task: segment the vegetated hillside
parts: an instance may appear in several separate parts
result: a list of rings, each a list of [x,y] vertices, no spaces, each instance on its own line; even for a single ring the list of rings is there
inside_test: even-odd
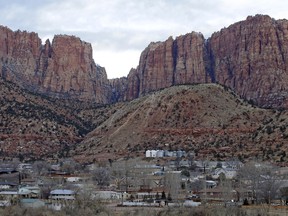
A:
[[[92,132],[88,134],[75,151],[75,158],[81,161],[104,160],[130,155],[143,157],[146,149],[160,149],[175,150],[179,149],[195,152],[197,158],[210,158],[219,160],[232,157],[237,157],[242,160],[253,157],[261,159],[285,162],[287,158],[285,153],[288,141],[288,132],[286,128],[288,124],[288,116],[286,111],[278,111],[258,108],[242,100],[227,88],[216,84],[201,84],[197,85],[184,85],[171,87],[123,104],[121,109],[117,109],[110,117]]]
[[[55,99],[38,95],[25,91],[14,84],[0,79],[0,150],[1,148],[0,157],[12,157],[19,156],[26,159],[41,158],[54,158],[66,156],[70,148],[82,140],[85,135],[92,130],[107,117],[103,113],[104,107],[97,109],[99,115],[95,110],[92,116],[102,115],[94,121],[90,114],[91,110],[84,111],[89,107],[98,107],[94,105],[77,101]]]
[[[288,115],[287,111],[280,111],[257,108],[239,98],[228,88],[215,84],[184,85],[171,87],[128,102],[102,106],[95,104],[45,97],[25,91],[14,84],[0,79],[0,158],[19,157],[27,160],[43,158],[48,159],[56,159],[60,157],[73,156],[80,161],[87,162],[95,160],[105,160],[129,156],[138,156],[143,157],[146,149],[163,149],[172,150],[181,149],[194,152],[198,158],[211,158],[220,160],[229,157],[237,157],[243,160],[254,157],[261,159],[282,162],[287,162],[286,154],[288,139]]]

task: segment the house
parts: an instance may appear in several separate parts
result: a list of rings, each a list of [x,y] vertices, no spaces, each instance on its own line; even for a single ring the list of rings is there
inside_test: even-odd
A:
[[[76,193],[72,190],[62,189],[55,189],[57,190],[52,190],[50,193],[50,194],[49,198],[55,200],[74,200],[75,198]]]
[[[40,196],[40,188],[37,186],[25,186],[20,188],[19,187],[18,193],[20,197],[27,198],[39,198]]]
[[[78,182],[82,180],[82,178],[81,177],[73,176],[69,176],[71,177],[67,177],[65,178],[67,182],[73,182],[71,183],[75,182]]]
[[[10,174],[15,173],[18,171],[14,168],[10,167],[1,167],[0,170],[0,175],[5,174]]]
[[[102,200],[110,200],[121,199],[122,197],[122,193],[113,191],[95,191],[92,196],[93,199]]]
[[[236,177],[237,173],[237,171],[233,169],[229,168],[216,168],[212,174],[212,178],[217,179],[221,176],[221,174],[225,176],[226,179],[234,179],[232,178]]]
[[[160,150],[159,150],[147,150],[145,154],[146,157],[154,157],[152,158],[160,157],[182,157],[186,155],[186,152],[184,151],[179,150],[177,151]]]
[[[219,202],[226,201],[237,200],[238,198],[238,194],[236,190],[228,188],[220,187],[222,186],[218,186],[213,188],[208,188],[201,190],[198,192],[202,201],[210,202],[213,201],[221,201]]]
[[[156,199],[157,195],[157,192],[138,192],[134,194],[133,193],[134,198],[139,201],[141,201],[151,199]],[[161,193],[158,193],[159,196],[161,196]]]
[[[37,179],[31,178],[24,178],[22,179],[21,180],[21,185],[31,185],[29,186],[37,185],[38,181]]]
[[[209,180],[206,180],[206,188],[215,188],[217,186],[217,182]]]
[[[244,166],[244,165],[241,161],[237,160],[234,160],[230,161],[226,161],[222,162],[222,167],[225,168],[230,168],[236,170],[237,170]]]
[[[22,163],[18,165],[18,170],[21,172],[29,172],[29,173],[33,172],[33,169],[32,164],[28,163]]]
[[[8,190],[13,189],[18,187],[18,184],[16,183],[4,181],[5,182],[0,182],[0,190]]]
[[[146,153],[146,157],[154,157],[154,159],[157,155],[157,151],[159,150],[147,150]]]

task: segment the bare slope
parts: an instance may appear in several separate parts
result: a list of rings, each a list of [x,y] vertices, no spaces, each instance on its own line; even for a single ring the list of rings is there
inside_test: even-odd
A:
[[[14,84],[0,79],[0,157],[18,157],[26,159],[41,158],[54,158],[66,156],[71,148],[77,143],[81,141],[86,134],[92,130],[107,117],[101,113],[103,107],[96,110],[100,112],[101,118],[97,118],[97,121],[91,121],[91,111],[85,111],[85,107],[91,107],[91,104],[85,104],[84,102],[64,100],[50,98],[28,92],[20,88]],[[94,117],[98,116],[96,112],[92,113]]]
[[[216,84],[202,84],[198,85],[190,85],[176,86],[162,90],[124,104],[103,123],[92,132],[88,134],[84,141],[80,144],[76,150],[76,158],[82,160],[84,155],[86,160],[95,160],[114,158],[129,154],[132,155],[144,156],[145,149],[183,149],[187,151],[194,151],[198,157],[205,157],[221,159],[228,157],[236,157],[243,159],[250,157],[256,157],[266,159],[280,160],[282,154],[282,150],[286,150],[286,137],[287,113],[273,110],[267,110],[254,107],[236,96],[233,92],[226,88]],[[266,156],[266,150],[270,150],[270,154]],[[283,156],[281,160],[287,160]]]

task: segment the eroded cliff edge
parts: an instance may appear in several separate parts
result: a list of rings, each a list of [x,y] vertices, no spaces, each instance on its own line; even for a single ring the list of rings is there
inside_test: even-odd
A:
[[[78,37],[63,35],[56,35],[52,42],[48,41],[43,45],[37,34],[18,31],[14,32],[5,27],[0,27],[0,60],[1,76],[5,79],[16,83],[21,86],[35,92],[55,97],[73,98],[81,100],[89,100],[101,104],[106,104],[134,99],[150,92],[175,85],[203,83],[218,83],[229,87],[242,97],[263,107],[288,108],[287,96],[288,74],[287,70],[288,60],[288,20],[276,20],[265,15],[255,15],[234,24],[215,33],[207,39],[200,33],[194,32],[174,38],[170,37],[165,42],[152,42],[141,54],[138,67],[130,71],[127,77],[112,80],[108,80],[105,69],[95,63],[92,57],[92,51],[91,44],[81,41]]]

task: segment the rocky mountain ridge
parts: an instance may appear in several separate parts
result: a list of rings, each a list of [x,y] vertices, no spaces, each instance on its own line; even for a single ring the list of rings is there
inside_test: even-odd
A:
[[[209,157],[220,159],[231,157],[237,157],[242,160],[252,157],[286,163],[288,115],[287,109],[288,20],[275,20],[267,16],[258,15],[234,24],[215,33],[206,40],[201,33],[194,32],[174,38],[170,37],[165,42],[153,42],[142,52],[138,67],[130,71],[127,77],[108,80],[104,68],[96,64],[92,58],[92,50],[91,45],[74,36],[60,35],[55,36],[51,44],[48,39],[43,45],[37,34],[18,31],[14,32],[4,26],[0,28],[0,158],[20,156],[34,159],[44,157],[54,158],[73,156],[80,161],[87,162],[102,159],[122,157],[126,155],[141,156],[146,149],[182,149],[195,152],[199,157]],[[278,109],[261,109],[265,107]]]
[[[171,37],[164,42],[152,43],[145,49],[141,55],[139,65],[136,72],[128,76],[128,84],[137,77],[138,81],[138,95],[142,95],[147,92],[175,85],[197,83],[218,83],[226,86],[232,89],[243,98],[250,100],[260,106],[276,108],[283,107],[287,108],[287,88],[285,84],[288,82],[288,20],[276,20],[264,15],[257,15],[234,24],[215,33],[209,38],[205,40],[202,34],[194,32],[178,37],[174,40]],[[128,95],[131,100],[135,95]]]
[[[43,46],[41,40],[36,33],[31,33],[18,31],[14,32],[5,27],[0,27],[0,59],[1,77],[7,81],[11,81],[22,87],[31,91],[58,98],[72,98],[82,100],[92,100],[103,105],[111,101],[108,100],[110,92],[109,85],[105,69],[96,64],[92,58],[92,49],[91,44],[81,41],[78,37],[63,35],[56,35],[51,44],[48,39]]]
[[[56,35],[51,44],[48,39],[43,46],[37,33],[31,33],[18,31],[14,32],[6,27],[0,27],[0,65],[2,77],[34,92],[60,98],[72,98],[84,101],[91,101],[101,104],[109,104],[121,101],[132,100],[153,91],[169,87],[174,85],[202,83],[219,83],[232,89],[243,98],[250,100],[261,107],[282,108],[287,108],[288,56],[288,20],[275,20],[265,15],[248,16],[247,19],[236,23],[215,33],[207,39],[200,33],[192,32],[174,39],[170,36],[165,42],[152,42],[141,54],[138,67],[130,71],[127,77],[112,80],[108,80],[105,69],[95,63],[92,57],[92,51],[91,44],[82,41],[74,36]]]

